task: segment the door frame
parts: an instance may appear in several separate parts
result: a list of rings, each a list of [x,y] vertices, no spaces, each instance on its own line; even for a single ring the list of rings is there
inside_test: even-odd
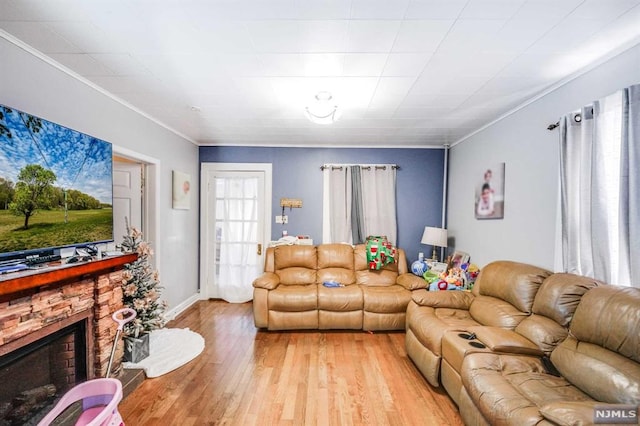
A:
[[[209,195],[210,175],[219,172],[263,172],[265,177],[265,183],[263,225],[263,233],[262,240],[263,252],[264,254],[271,238],[272,193],[272,163],[221,163],[203,162],[201,165],[200,188],[200,295],[201,299],[208,299],[210,290],[207,281],[207,274],[206,261],[210,256],[210,249],[207,239],[209,222],[207,221],[210,212],[208,210],[209,203],[208,196]]]
[[[159,180],[161,164],[160,160],[114,144],[113,147],[113,154],[122,157],[135,161],[144,165],[143,186],[143,229],[141,230],[145,236],[145,240],[149,241],[153,245],[155,254],[152,258],[152,263],[155,269],[161,270],[161,248],[160,231],[159,227],[161,222],[159,205],[161,185]],[[114,242],[119,243],[115,236],[114,236]]]

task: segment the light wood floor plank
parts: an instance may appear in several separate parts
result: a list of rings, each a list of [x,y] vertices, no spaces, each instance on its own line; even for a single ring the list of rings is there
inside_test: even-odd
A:
[[[127,425],[341,425],[462,425],[456,406],[442,390],[431,387],[408,358],[404,346],[404,332],[370,333],[358,331],[312,331],[276,332],[258,331],[253,324],[251,304],[231,304],[221,301],[200,301],[167,326],[174,328],[188,328],[201,334],[206,341],[204,353],[188,364],[159,378],[148,379],[118,407]]]

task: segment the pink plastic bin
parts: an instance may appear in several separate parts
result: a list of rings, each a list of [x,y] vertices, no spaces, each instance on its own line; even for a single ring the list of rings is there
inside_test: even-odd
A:
[[[122,386],[120,381],[116,379],[106,378],[99,378],[82,383],[76,386],[66,393],[55,406],[38,424],[38,426],[48,426],[67,408],[72,404],[81,400],[83,407],[83,411],[76,423],[76,426],[124,426],[123,420],[117,409],[118,404],[122,399]]]

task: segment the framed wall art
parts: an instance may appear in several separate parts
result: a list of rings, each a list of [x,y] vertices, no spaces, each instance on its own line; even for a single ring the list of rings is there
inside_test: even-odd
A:
[[[188,210],[190,209],[191,179],[190,175],[185,173],[174,170],[172,176],[172,205],[173,209]]]
[[[477,184],[475,192],[474,207],[475,219],[504,219],[505,183],[505,163],[497,163],[482,169],[482,173],[477,176]]]

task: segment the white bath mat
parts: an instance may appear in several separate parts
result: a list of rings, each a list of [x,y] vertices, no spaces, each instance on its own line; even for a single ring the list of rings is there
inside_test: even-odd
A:
[[[145,359],[137,363],[126,362],[122,364],[124,368],[131,368],[144,369],[146,376],[150,378],[160,376],[169,372],[187,363],[196,357],[203,351],[205,342],[202,336],[188,329],[166,328],[157,330],[150,333],[149,349],[150,355]]]

